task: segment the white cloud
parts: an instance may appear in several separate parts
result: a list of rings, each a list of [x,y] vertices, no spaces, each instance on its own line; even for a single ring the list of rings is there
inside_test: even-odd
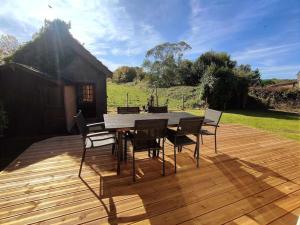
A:
[[[17,32],[12,34],[18,37],[22,37],[23,42],[23,33],[26,33],[27,40],[31,37],[32,33],[28,34],[27,26],[34,27],[36,31],[42,26],[44,19],[50,19],[59,18],[65,20],[66,22],[71,21],[71,32],[75,38],[85,45],[86,48],[101,59],[101,56],[107,55],[112,53],[119,56],[130,56],[143,53],[149,48],[163,41],[159,33],[150,24],[145,24],[142,20],[138,21],[133,20],[124,6],[121,6],[117,0],[104,0],[100,1],[92,0],[87,1],[83,0],[67,0],[63,1],[55,0],[51,1],[47,0],[42,0],[38,1],[32,0],[27,0],[11,1],[7,0],[1,3],[0,13],[0,17],[12,18],[14,22],[22,25],[24,29],[16,31]]]
[[[260,1],[253,4],[253,2],[247,2],[241,1],[237,3],[229,1],[208,1],[204,5],[202,1],[194,0],[190,0],[191,13],[189,19],[189,31],[183,35],[183,39],[185,39],[191,44],[193,48],[191,52],[193,54],[198,54],[208,50],[216,48],[219,45],[231,39],[241,32],[251,24],[258,20],[270,11],[266,9],[277,0],[264,1]]]
[[[270,57],[273,58],[276,56],[280,57],[281,56],[286,53],[290,53],[293,51],[298,51],[296,50],[300,48],[300,42],[295,42],[297,43],[292,43],[279,45],[275,46],[269,46],[254,48],[249,48],[243,51],[237,52],[232,54],[234,58],[235,59],[239,61],[254,60],[266,59],[267,60],[267,64],[270,64],[270,61],[268,61]]]
[[[300,64],[296,65],[286,65],[268,66],[263,66],[259,68],[262,73],[264,74],[265,78],[286,78],[288,74],[289,75],[288,77],[292,79],[296,79],[297,78],[296,75],[300,70]]]

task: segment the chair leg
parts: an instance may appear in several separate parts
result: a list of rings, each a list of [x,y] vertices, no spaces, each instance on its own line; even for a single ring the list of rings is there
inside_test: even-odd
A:
[[[177,168],[176,155],[176,147],[174,144],[174,170],[176,174],[177,172]]]
[[[203,135],[201,133],[201,142],[203,145]]]
[[[132,158],[133,164],[133,182],[137,181],[136,180],[135,167],[135,152],[133,149],[133,154]]]
[[[112,146],[112,155],[114,155],[115,151],[115,147],[116,147],[114,143]]]
[[[148,155],[149,159],[151,157],[151,153],[149,148],[148,150]]]
[[[84,148],[83,155],[82,156],[81,163],[78,176],[80,177],[83,163],[85,158],[86,150],[86,148]]]
[[[164,143],[162,149],[162,153],[163,167],[163,176],[165,176],[165,158],[164,147]]]
[[[196,146],[197,150],[196,148],[197,152],[197,167],[199,167],[199,161],[200,149],[200,145],[199,136],[197,136],[197,141]]]
[[[154,148],[152,151],[152,158],[155,158],[156,156],[156,150]]]
[[[216,132],[214,136],[215,136],[215,153],[217,154],[218,153],[217,150],[217,141]]]
[[[127,145],[127,140],[125,136],[125,142],[124,155],[124,160],[127,161],[127,148],[128,150]]]

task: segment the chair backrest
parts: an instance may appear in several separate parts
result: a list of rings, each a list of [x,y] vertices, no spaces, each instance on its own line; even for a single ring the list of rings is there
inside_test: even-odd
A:
[[[151,113],[168,113],[168,107],[166,106],[161,106],[153,107],[155,106],[151,106],[148,108],[148,112]]]
[[[85,137],[88,133],[88,126],[87,128],[86,122],[81,111],[79,111],[76,116],[74,116],[77,126],[82,136]]]
[[[140,111],[139,107],[117,107],[117,113],[120,114],[139,114],[140,112]]]
[[[204,118],[205,117],[189,117],[187,118],[181,118],[178,125],[177,130],[177,134],[180,135],[184,135],[195,134],[195,135],[199,134],[201,129]]]
[[[219,123],[222,115],[222,111],[219,111],[211,109],[206,109],[205,113],[204,118],[215,122],[208,123],[214,125],[216,125],[216,127]]]
[[[146,120],[135,120],[134,135],[136,140],[151,140],[165,137],[167,132],[168,119],[150,119]]]

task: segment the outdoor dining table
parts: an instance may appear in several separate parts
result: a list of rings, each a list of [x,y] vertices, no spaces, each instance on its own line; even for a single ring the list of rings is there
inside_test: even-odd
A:
[[[178,125],[181,118],[193,117],[197,117],[196,116],[186,112],[170,112],[168,113],[152,113],[130,114],[104,114],[104,118],[105,128],[108,130],[115,131],[117,134],[118,141],[117,156],[118,160],[117,169],[117,173],[120,174],[120,162],[123,158],[123,149],[122,136],[124,131],[128,131],[134,129],[135,124],[135,120],[161,119],[168,119],[168,125],[169,127],[173,127]],[[205,123],[209,122],[213,122],[209,120],[205,120]]]

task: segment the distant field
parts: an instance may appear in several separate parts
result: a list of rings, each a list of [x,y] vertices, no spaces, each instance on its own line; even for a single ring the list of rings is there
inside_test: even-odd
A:
[[[272,111],[259,111],[237,110],[232,111],[228,111],[223,114],[221,122],[226,123],[242,124],[248,126],[268,131],[279,135],[288,138],[300,141],[300,119],[299,115],[292,113]],[[141,85],[120,85],[108,82],[107,93],[108,91],[108,107],[112,112],[118,106],[126,106],[126,92],[129,96],[129,106],[142,106],[147,103],[147,99],[151,93],[151,90]],[[159,100],[159,104],[163,106],[169,98],[168,105],[171,110],[180,110],[182,105],[182,96],[183,94],[186,98],[185,106],[189,109],[185,110],[197,115],[203,115],[203,110],[196,109],[192,109],[193,104],[195,104],[199,101],[197,98],[197,91],[195,87],[182,87],[162,88],[158,90]]]
[[[147,100],[151,94],[154,90],[152,88],[146,87],[142,84],[135,85],[131,84],[121,84],[123,85],[113,83],[108,81],[107,85],[108,101],[108,105],[109,109],[117,108],[115,107],[120,106],[126,106],[126,96],[128,92],[128,102],[129,106],[138,106],[142,107],[142,106],[147,104]],[[170,109],[182,109],[182,97],[184,96],[185,100],[184,107],[191,108],[199,102],[199,95],[196,87],[184,86],[178,86],[180,87],[162,88],[158,88],[157,90],[159,102],[159,105],[168,105]]]

